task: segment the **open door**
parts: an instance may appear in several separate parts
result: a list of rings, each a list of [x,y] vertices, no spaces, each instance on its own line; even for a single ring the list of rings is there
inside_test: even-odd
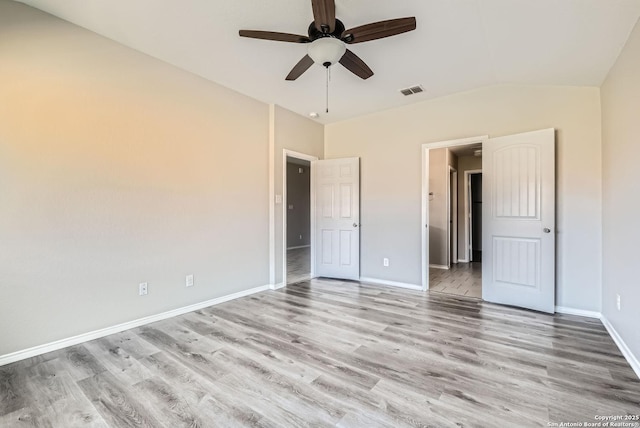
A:
[[[342,159],[321,160],[312,162],[312,166],[315,176],[315,201],[316,205],[315,240],[315,275],[319,276],[342,279],[360,280],[360,221],[359,198],[360,189],[359,158],[346,158]]]
[[[555,311],[555,129],[537,131],[487,140],[483,145],[483,258],[483,299],[490,302],[515,306],[551,313]]]

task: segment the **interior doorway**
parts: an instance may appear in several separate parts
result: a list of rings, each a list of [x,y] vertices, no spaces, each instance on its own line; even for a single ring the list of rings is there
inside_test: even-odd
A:
[[[283,245],[284,249],[284,270],[283,275],[285,284],[292,284],[310,280],[313,276],[312,247],[314,239],[313,234],[312,176],[311,163],[316,158],[290,151],[284,151],[284,166],[283,170],[284,188],[283,206],[284,212]]]
[[[464,281],[474,281],[474,275],[480,269],[479,291],[476,296],[489,302],[514,306],[550,313],[555,312],[555,129],[551,128],[494,138],[480,137],[426,144],[422,145],[422,220],[422,261],[423,289],[475,297],[468,292],[460,293],[460,278],[454,278],[453,271],[460,270],[461,262],[454,267],[433,266],[430,252],[434,244],[431,236],[439,236],[437,212],[432,212],[434,207],[441,205],[438,200],[437,181],[442,177],[429,175],[436,167],[431,162],[441,148],[450,153],[477,145],[469,159],[478,158],[483,179],[472,179],[469,187],[482,188],[482,193],[470,199],[471,190],[467,190],[467,214],[464,218],[474,217],[472,205],[482,206],[481,210],[476,210],[476,218],[481,217],[474,227],[481,232],[476,234],[475,253],[473,249],[473,219],[467,221],[466,240],[472,248],[463,254],[465,265],[469,267],[469,275]]]
[[[428,246],[428,271],[426,272],[429,291],[480,299],[482,295],[482,274],[481,253],[472,253],[472,243],[479,252],[482,248],[482,238],[481,227],[477,225],[474,232],[473,227],[476,220],[481,223],[481,192],[477,192],[482,170],[482,137],[458,141],[427,149],[425,162],[428,172],[426,179],[428,190],[426,203]],[[470,186],[473,181],[473,194]],[[476,213],[475,220],[471,213]]]

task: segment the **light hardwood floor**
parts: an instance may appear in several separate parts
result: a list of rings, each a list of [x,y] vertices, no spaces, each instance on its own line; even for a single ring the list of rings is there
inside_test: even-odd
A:
[[[299,248],[287,250],[287,283],[290,284],[310,279],[311,263],[311,256],[310,247],[306,247],[304,248]]]
[[[429,268],[429,290],[431,291],[481,299],[482,295],[482,276],[481,263],[459,263],[452,264],[450,269],[445,269]]]
[[[238,426],[283,427],[322,426],[367,427],[433,426],[546,427],[549,422],[596,422],[594,416],[640,413],[640,383],[598,320],[562,315],[555,316],[483,303],[477,300],[329,280],[316,280],[265,292],[2,367],[0,367],[0,427],[42,426],[47,427],[229,427]]]

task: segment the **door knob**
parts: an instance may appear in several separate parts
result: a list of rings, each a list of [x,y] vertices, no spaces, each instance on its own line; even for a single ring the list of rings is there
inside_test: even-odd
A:
[[[543,231],[545,233],[549,233],[552,231],[548,228],[544,228]]]
[[[353,227],[356,228],[360,225],[356,223],[353,223]]]

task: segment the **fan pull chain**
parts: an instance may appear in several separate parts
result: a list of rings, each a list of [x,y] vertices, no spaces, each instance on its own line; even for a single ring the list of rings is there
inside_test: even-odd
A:
[[[330,68],[328,65],[326,68],[327,73],[326,76],[326,113],[330,112],[329,111],[329,88],[330,72]]]

